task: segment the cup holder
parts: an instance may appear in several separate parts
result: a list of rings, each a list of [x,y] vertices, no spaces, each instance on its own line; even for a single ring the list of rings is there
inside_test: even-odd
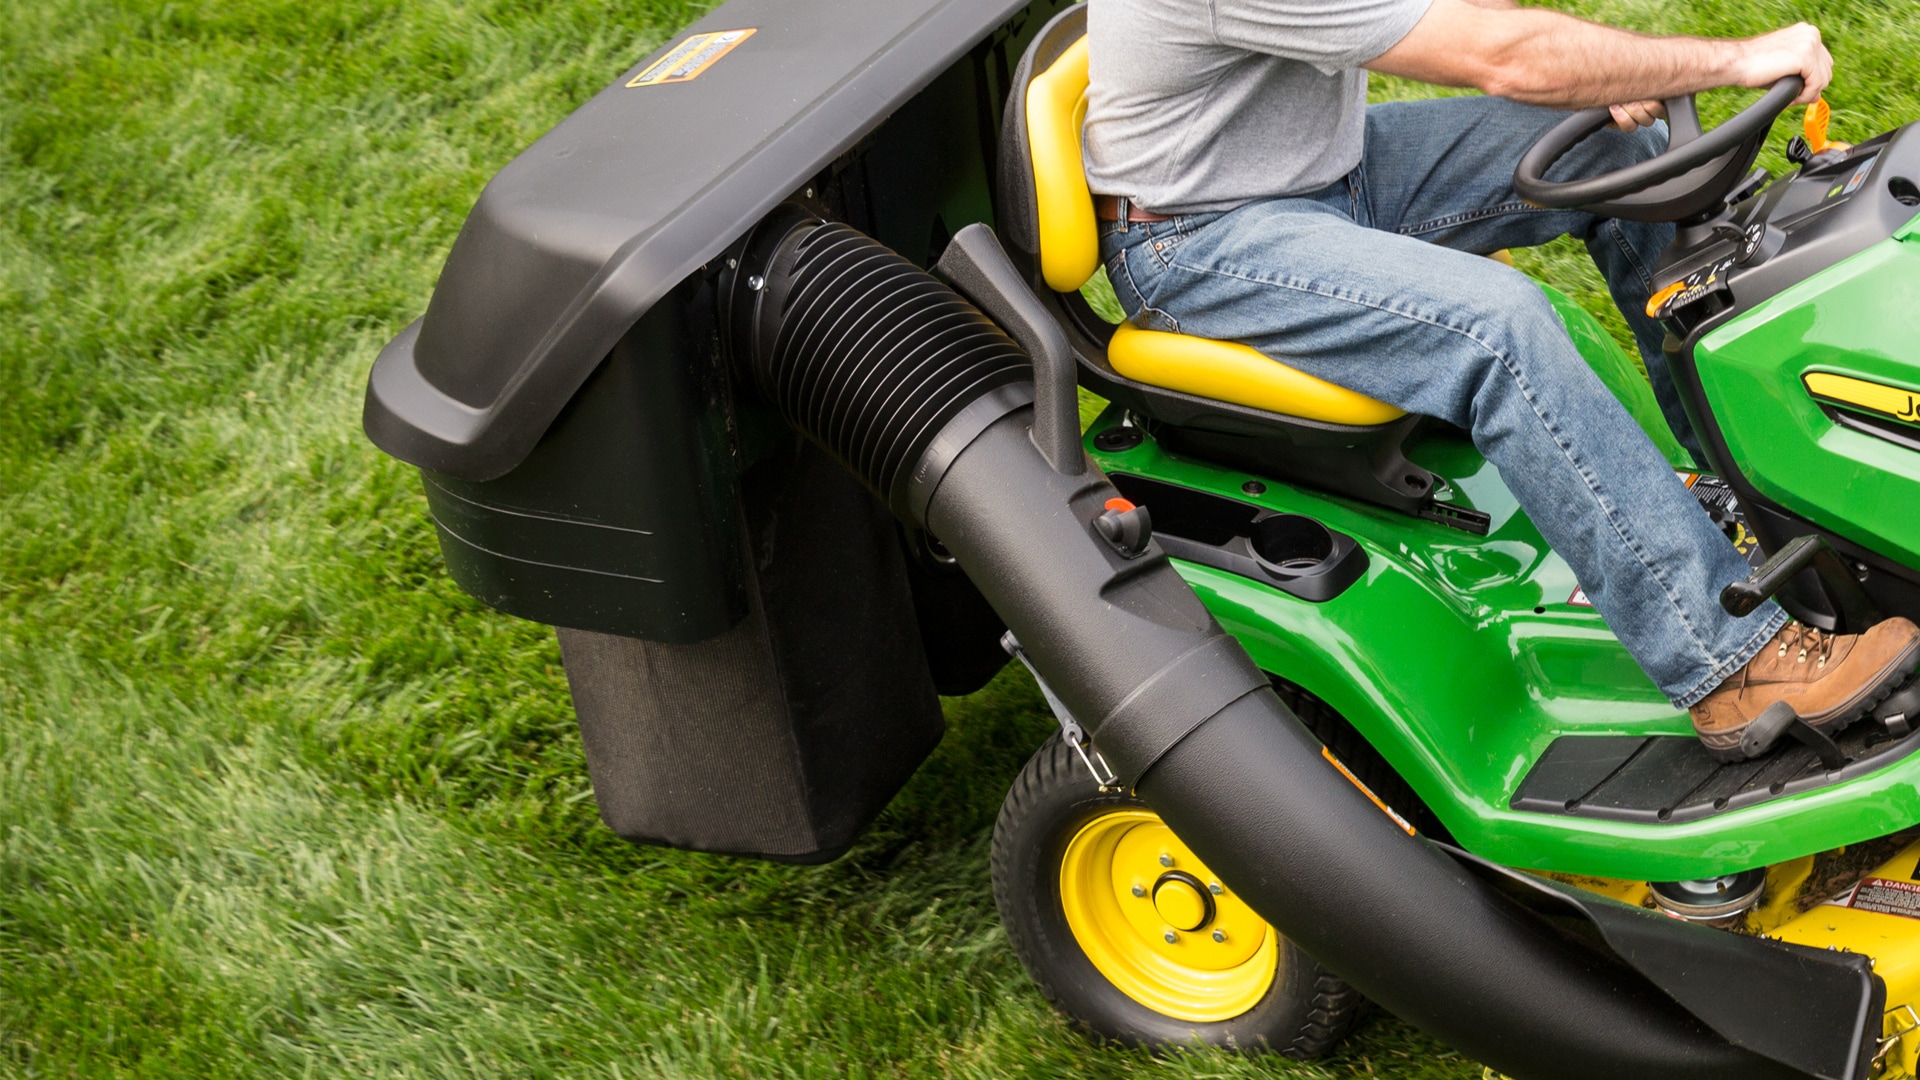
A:
[[[1265,569],[1276,574],[1292,577],[1307,574],[1329,561],[1335,554],[1334,535],[1316,519],[1299,515],[1281,514],[1264,518],[1254,524],[1249,540],[1249,546],[1256,561]]]
[[[1332,530],[1308,515],[1277,513],[1248,502],[1146,478],[1114,473],[1111,480],[1125,497],[1152,510],[1154,538],[1167,557],[1231,574],[1300,599],[1318,603],[1333,600],[1365,574],[1370,564],[1366,551],[1351,535]],[[1240,489],[1252,495],[1266,490],[1261,481],[1247,480]]]
[[[1363,548],[1349,535],[1332,531],[1313,517],[1291,514],[1273,514],[1255,519],[1243,540],[1246,561],[1253,563],[1244,572],[1290,594],[1313,602],[1324,602],[1340,594],[1362,576],[1370,563]]]

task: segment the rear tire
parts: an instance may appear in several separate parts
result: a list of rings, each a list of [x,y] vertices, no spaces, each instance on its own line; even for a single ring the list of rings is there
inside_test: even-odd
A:
[[[1100,790],[1072,748],[1056,735],[1040,748],[1015,781],[995,825],[991,870],[996,902],[1014,951],[1050,1003],[1095,1036],[1145,1048],[1201,1043],[1244,1050],[1272,1050],[1303,1060],[1323,1054],[1350,1031],[1367,1005],[1362,996],[1268,926],[1224,889],[1202,898],[1204,923],[1189,883],[1218,884],[1139,798]],[[1139,865],[1141,853],[1161,852],[1158,864]],[[1163,925],[1165,912],[1196,927]],[[1165,933],[1179,940],[1162,948]],[[1218,928],[1229,945],[1212,936]],[[1163,906],[1162,888],[1172,889]]]

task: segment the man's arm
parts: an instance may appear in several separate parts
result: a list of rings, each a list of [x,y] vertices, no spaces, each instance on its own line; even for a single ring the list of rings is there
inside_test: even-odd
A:
[[[1575,108],[1661,100],[1720,86],[1763,87],[1789,75],[1800,75],[1807,83],[1798,103],[1812,102],[1831,80],[1832,60],[1815,27],[1802,23],[1755,38],[1735,40],[1649,36],[1596,24],[1551,10],[1505,6],[1501,0],[1436,0],[1404,39],[1364,66],[1369,69],[1439,85],[1477,88],[1489,94],[1550,107]]]
[[[1629,132],[1641,127],[1649,127],[1665,116],[1664,103],[1657,99],[1610,105],[1616,128]],[[1472,6],[1486,10],[1501,11],[1518,10],[1517,0],[1463,0]]]

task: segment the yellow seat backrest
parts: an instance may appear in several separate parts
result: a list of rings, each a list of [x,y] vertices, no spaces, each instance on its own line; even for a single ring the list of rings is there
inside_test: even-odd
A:
[[[1086,112],[1088,79],[1088,39],[1083,35],[1029,83],[1026,96],[1027,130],[1035,189],[1041,272],[1048,286],[1059,292],[1074,292],[1087,282],[1099,267],[1098,228],[1082,161],[1081,132]]]
[[[1315,378],[1240,344],[1145,330],[1122,323],[1108,345],[1108,359],[1117,373],[1138,382],[1285,415],[1341,424],[1367,426],[1390,422],[1405,414],[1397,408]],[[1100,267],[1098,223],[1083,164],[1081,134],[1086,114],[1089,79],[1089,41],[1084,34],[1028,82],[1025,103],[1026,133],[1034,186],[1039,265],[1044,282],[1056,292],[1071,293],[1083,287]]]

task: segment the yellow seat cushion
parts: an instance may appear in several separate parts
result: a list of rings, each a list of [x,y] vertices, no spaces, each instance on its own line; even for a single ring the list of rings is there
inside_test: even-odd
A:
[[[1243,344],[1142,329],[1125,322],[1117,328],[1107,348],[1109,363],[1118,373],[1134,381],[1210,399],[1321,422],[1368,427],[1404,417],[1404,410],[1320,379],[1275,360]]]

